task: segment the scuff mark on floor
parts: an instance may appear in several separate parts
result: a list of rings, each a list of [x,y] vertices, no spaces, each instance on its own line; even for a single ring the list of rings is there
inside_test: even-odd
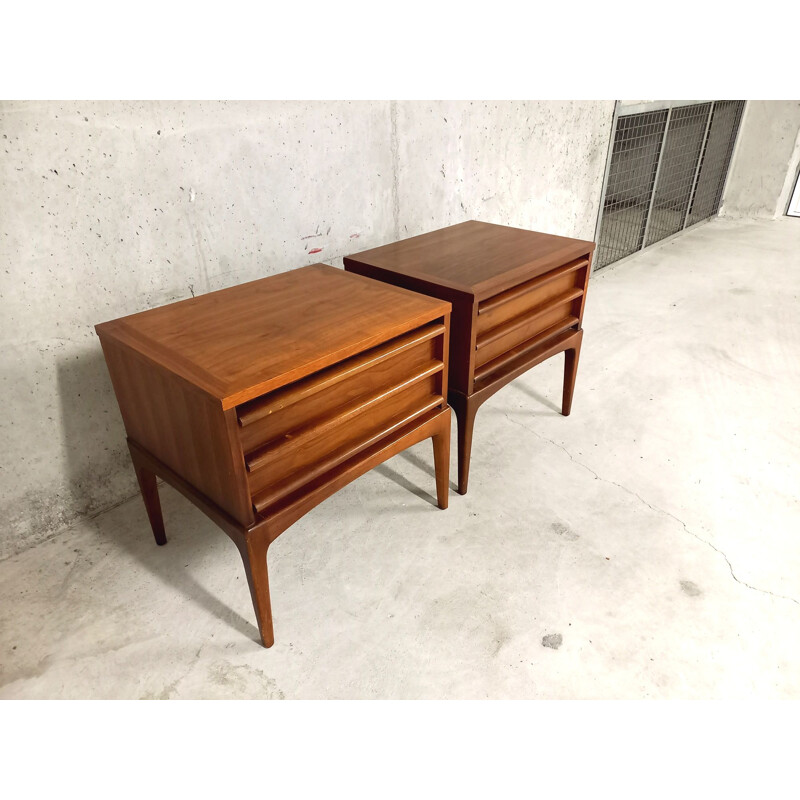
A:
[[[683,592],[691,597],[698,597],[703,593],[699,586],[693,582],[688,580],[681,580],[680,585]]]
[[[546,634],[542,639],[542,646],[548,648],[556,650],[561,646],[563,642],[563,638],[561,634]]]

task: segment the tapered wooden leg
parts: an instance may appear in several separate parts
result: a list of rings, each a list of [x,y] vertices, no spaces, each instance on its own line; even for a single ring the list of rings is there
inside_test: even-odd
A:
[[[458,491],[462,496],[467,493],[471,455],[471,450],[475,415],[475,411],[467,405],[464,412],[458,420]]]
[[[258,537],[248,537],[244,543],[239,547],[247,577],[262,643],[267,649],[274,644],[274,636],[267,567],[267,556],[268,544],[265,539]]]
[[[576,347],[565,351],[565,365],[562,404],[562,415],[567,416],[570,414],[579,360],[581,343],[581,336],[578,340]]]
[[[134,467],[142,496],[156,543],[161,546],[165,545],[167,542],[158,492],[156,475],[151,471],[140,465],[134,459]]]
[[[450,441],[450,413],[446,417],[446,423],[441,432],[436,434],[432,437],[434,457],[436,485],[438,505],[440,509],[448,508],[449,492]]]
[[[458,426],[458,492],[463,495],[467,493],[474,421],[478,406],[462,395],[456,394],[450,402],[456,414]]]

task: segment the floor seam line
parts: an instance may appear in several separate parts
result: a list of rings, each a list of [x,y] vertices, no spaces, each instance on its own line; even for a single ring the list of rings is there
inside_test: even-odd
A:
[[[788,600],[799,606],[800,601],[790,596],[775,593],[752,585],[738,578],[735,573],[731,562],[725,553],[710,542],[689,529],[685,522],[670,512],[654,505],[643,498],[636,492],[621,484],[601,476],[590,467],[574,458],[567,448],[551,439],[540,434],[520,421],[513,419],[506,414],[506,418],[528,431],[538,438],[562,450],[574,463],[590,472],[596,479],[618,488],[635,497],[642,503],[655,512],[669,517],[680,524],[686,532],[697,540],[706,545],[724,558],[727,564],[732,577],[739,584],[754,591],[780,599]]]

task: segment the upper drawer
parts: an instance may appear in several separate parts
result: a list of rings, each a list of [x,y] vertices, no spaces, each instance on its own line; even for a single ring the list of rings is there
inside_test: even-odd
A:
[[[589,259],[585,257],[576,260],[485,300],[479,304],[477,319],[477,332],[478,336],[511,320],[520,317],[533,310],[545,307],[551,303],[555,305],[569,297],[571,299],[583,293],[588,275]]]
[[[331,411],[386,389],[431,366],[441,362],[441,338],[444,333],[444,324],[431,324],[325,369],[299,381],[242,405],[237,408],[240,430],[240,436],[245,454]]]

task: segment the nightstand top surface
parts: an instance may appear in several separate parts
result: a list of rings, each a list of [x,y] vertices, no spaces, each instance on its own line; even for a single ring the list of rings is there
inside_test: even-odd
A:
[[[477,221],[468,221],[349,256],[345,260],[367,265],[483,297],[544,273],[567,262],[592,252],[596,245],[592,242]]]
[[[96,325],[98,336],[114,339],[177,374],[220,400],[225,409],[244,402],[401,334],[451,311],[448,303],[321,264],[315,264]]]

